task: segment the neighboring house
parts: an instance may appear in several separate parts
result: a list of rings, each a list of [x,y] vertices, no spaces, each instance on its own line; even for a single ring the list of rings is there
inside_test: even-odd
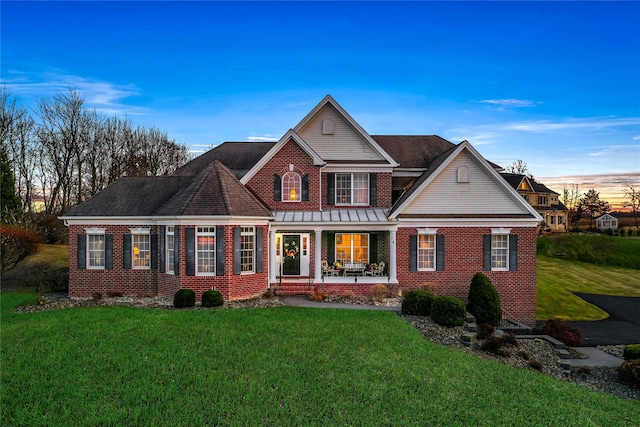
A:
[[[614,230],[618,230],[618,219],[609,214],[606,214],[596,219],[596,229],[600,231]]]
[[[64,216],[70,232],[70,297],[89,297],[94,294],[157,295],[172,297],[179,288],[193,288],[198,295],[214,287],[228,300],[256,297],[272,287],[279,293],[308,293],[314,289],[327,293],[348,291],[366,295],[374,284],[386,284],[392,292],[428,285],[438,293],[466,299],[473,274],[484,271],[498,290],[504,311],[530,326],[535,324],[536,296],[536,230],[542,218],[466,140],[456,145],[436,136],[371,136],[330,96],[325,97],[307,116],[276,143],[227,142],[208,151],[167,177],[131,177],[120,180]]]
[[[508,173],[500,173],[505,179],[527,202],[533,206],[543,219],[543,228],[549,231],[556,232],[567,232],[567,219],[568,211],[564,204],[558,200],[559,194],[548,188],[543,184],[531,179],[525,175]]]

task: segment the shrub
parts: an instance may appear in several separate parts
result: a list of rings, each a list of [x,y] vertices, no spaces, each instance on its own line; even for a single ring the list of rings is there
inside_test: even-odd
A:
[[[466,309],[463,301],[457,298],[449,296],[440,296],[435,298],[431,307],[431,319],[441,326],[450,327],[460,326],[464,324],[466,313]]]
[[[533,369],[538,371],[541,372],[543,371],[543,367],[542,363],[536,360],[535,360],[528,362],[528,366]]]
[[[620,383],[628,385],[636,388],[640,388],[640,359],[631,360],[625,361],[622,365],[618,367],[618,380]]]
[[[6,226],[0,226],[0,271],[4,272],[14,267],[20,261],[29,255],[35,253],[37,249],[37,244],[39,240],[36,234],[30,231],[16,227]]]
[[[209,290],[204,292],[202,296],[202,307],[216,307],[221,306],[225,303],[221,294],[221,293],[215,290]]]
[[[472,279],[469,291],[467,310],[474,315],[478,324],[487,323],[495,326],[500,324],[502,314],[499,297],[498,293],[487,276],[482,273],[477,273]]]
[[[342,292],[342,296],[347,299],[353,299],[355,296],[354,292],[351,290],[346,290]]]
[[[426,291],[420,290],[413,290],[406,293],[402,302],[402,312],[409,315],[430,316],[432,304],[435,298],[434,295]]]
[[[190,289],[180,289],[175,293],[173,304],[175,308],[194,307],[196,298],[195,297],[195,292]]]
[[[626,360],[631,360],[640,359],[640,344],[632,344],[624,347],[623,354],[623,358]]]
[[[496,328],[492,325],[484,323],[485,324],[482,324],[478,325],[477,334],[477,338],[480,339],[486,339],[494,333],[495,329]]]
[[[386,286],[382,284],[378,284],[373,286],[371,290],[373,297],[374,301],[378,302],[382,302],[386,297],[388,293],[388,290]]]
[[[570,347],[579,345],[583,338],[581,330],[572,327],[558,318],[552,318],[547,320],[541,328],[536,328],[532,331],[534,334],[547,335],[560,341]]]
[[[509,355],[506,351],[502,350],[505,343],[502,337],[494,335],[490,335],[487,339],[481,346],[481,350],[488,352],[505,357],[508,357]]]

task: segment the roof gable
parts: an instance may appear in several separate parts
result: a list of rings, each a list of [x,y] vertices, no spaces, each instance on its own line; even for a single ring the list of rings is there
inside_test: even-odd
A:
[[[424,215],[450,215],[454,216],[477,215],[515,215],[541,219],[535,211],[491,166],[466,140],[457,146],[439,156],[413,186],[401,197],[392,209],[391,218],[397,218],[403,215],[415,216]]]
[[[328,95],[293,128],[323,160],[334,163],[341,162],[349,163],[357,160],[361,162],[381,163],[396,167],[397,163],[331,96]]]

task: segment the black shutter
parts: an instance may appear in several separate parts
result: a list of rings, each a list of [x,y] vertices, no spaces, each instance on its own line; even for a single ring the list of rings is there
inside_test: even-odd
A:
[[[123,269],[132,269],[132,234],[123,234]]]
[[[327,236],[327,256],[328,262],[329,264],[333,264],[336,260],[335,259],[335,234],[333,233],[328,233]]]
[[[225,254],[224,231],[224,227],[221,226],[216,228],[216,276],[223,276],[225,273]]]
[[[178,226],[174,227],[174,275],[179,275],[180,273],[180,240],[179,238],[180,234]]]
[[[159,233],[158,262],[158,270],[162,272],[166,272],[165,263],[165,250],[166,230],[165,226],[159,226]]]
[[[369,177],[369,205],[374,206],[378,205],[377,204],[377,174],[370,174]]]
[[[262,273],[264,270],[263,266],[264,260],[264,250],[263,246],[264,242],[264,237],[263,235],[264,231],[264,227],[256,227],[255,232],[255,241],[256,247],[255,272],[258,273]]]
[[[109,270],[113,269],[113,234],[106,234],[105,237],[105,268]]]
[[[274,174],[273,177],[274,180],[273,185],[274,197],[274,201],[280,201],[282,200],[281,189],[281,178],[278,174]]]
[[[509,271],[518,271],[518,235],[509,235]]]
[[[77,267],[80,271],[86,269],[86,234],[77,234]]]
[[[185,228],[185,238],[186,260],[186,276],[195,276],[195,228],[191,227],[189,228]]]
[[[307,174],[302,177],[301,187],[302,185],[301,192],[301,200],[304,201],[308,201],[309,199],[309,175]]]
[[[233,227],[233,268],[234,274],[241,274],[241,227]]]
[[[444,259],[445,255],[445,235],[436,235],[436,271],[444,271],[445,265]]]
[[[483,271],[491,271],[491,235],[484,235],[483,238]]]
[[[417,259],[418,239],[418,235],[410,235],[409,256],[409,271],[417,271]]]
[[[153,270],[157,270],[158,268],[158,235],[156,234],[152,234],[150,235],[151,255],[151,264],[150,268]]]
[[[335,173],[327,173],[327,205],[331,206],[335,205]]]
[[[369,262],[372,263],[377,263],[378,261],[378,235],[375,233],[371,233],[369,236]]]

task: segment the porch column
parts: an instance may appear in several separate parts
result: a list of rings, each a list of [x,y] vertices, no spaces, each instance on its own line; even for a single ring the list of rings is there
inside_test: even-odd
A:
[[[389,283],[397,283],[397,271],[396,266],[397,262],[396,247],[396,231],[393,229],[390,233],[390,242],[389,255],[390,259],[389,260]]]
[[[276,241],[276,233],[274,229],[271,229],[269,236],[269,248],[268,246],[269,254],[269,283],[276,283],[276,274],[277,270],[276,261],[276,247],[275,249]]]
[[[314,264],[314,282],[322,282],[322,274],[321,259],[322,251],[321,247],[322,237],[322,229],[316,227],[314,230],[315,239]]]

